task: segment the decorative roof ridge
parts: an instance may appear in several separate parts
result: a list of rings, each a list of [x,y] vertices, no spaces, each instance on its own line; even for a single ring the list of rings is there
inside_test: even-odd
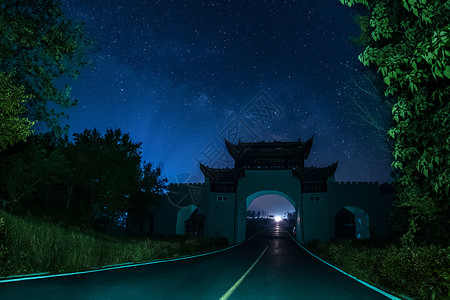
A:
[[[304,169],[311,170],[317,169],[321,170],[319,169],[337,168],[339,160],[336,161],[336,162],[324,167],[317,167],[313,166],[309,167],[305,167],[298,169],[295,170],[306,170]]]
[[[170,183],[168,184],[169,188],[171,186],[198,186],[204,185],[204,183],[199,182],[197,183]]]
[[[379,182],[377,181],[336,181],[331,184],[342,185],[379,185]]]
[[[239,152],[236,148],[237,145],[233,144],[235,143],[230,142],[224,138],[225,145],[229,153],[232,157],[235,160],[239,158]],[[239,141],[239,145],[241,143],[240,139]]]
[[[230,151],[238,153],[240,151],[236,148],[243,148],[241,147],[247,148],[252,146],[253,145],[268,145],[268,146],[277,144],[286,145],[292,146],[297,145],[300,147],[305,145],[308,147],[313,142],[315,135],[314,133],[311,138],[310,138],[304,142],[302,142],[300,138],[295,141],[277,141],[279,140],[267,141],[263,140],[258,142],[243,142],[239,139],[237,143],[234,143],[229,141],[225,138],[223,138],[227,149]]]
[[[313,136],[309,139],[304,142],[302,142],[300,138],[295,141],[281,141],[277,140],[269,141],[271,140],[266,141],[264,140],[256,142],[243,142],[240,140],[236,143],[231,142],[224,138],[224,141],[226,145],[234,146],[234,147],[251,145],[266,144],[292,144],[298,143],[300,146],[305,144],[310,143],[313,141],[315,134],[313,134]]]
[[[300,144],[301,142],[303,147],[304,145],[306,148],[305,154],[304,157],[305,161],[308,158],[311,150],[312,145],[315,135],[314,133],[313,136],[309,139],[303,143],[302,143],[299,138],[299,140]]]
[[[243,172],[235,169],[233,168],[221,168],[223,169],[215,168],[211,168],[200,163],[200,168],[205,177],[208,177],[211,181],[212,182],[218,182],[235,183],[238,178],[243,175]]]
[[[223,168],[212,168],[202,164],[201,162],[200,165],[200,169],[203,174],[207,177],[212,177],[216,178],[221,176],[222,175],[226,175],[226,174],[230,175],[234,175],[237,174],[237,170],[233,168],[227,168],[229,167]]]
[[[294,175],[299,177],[299,178],[307,180],[310,179],[324,179],[333,175],[337,169],[338,163],[340,161],[336,161],[336,162],[328,166],[324,167],[310,167],[295,169],[292,170]]]
[[[235,169],[233,168],[227,168],[229,167],[223,168],[213,168],[208,166],[201,163],[200,164],[200,169],[202,169],[202,168],[206,170],[213,171],[225,171],[229,170],[231,171],[235,171]]]

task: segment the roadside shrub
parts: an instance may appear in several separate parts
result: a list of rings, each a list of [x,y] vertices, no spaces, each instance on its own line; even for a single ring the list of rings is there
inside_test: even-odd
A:
[[[314,253],[331,263],[341,268],[349,274],[385,289],[392,290],[399,294],[404,294],[417,299],[450,299],[450,247],[440,247],[435,245],[404,247],[392,242],[369,241],[348,241],[325,243],[311,243],[307,245]]]
[[[381,283],[390,286],[392,289],[404,291],[404,293],[422,299],[443,299],[450,296],[450,247],[444,248],[440,248],[431,244],[430,246],[421,246],[407,247],[389,246],[385,259],[380,262]]]
[[[8,266],[7,253],[8,252],[5,243],[5,222],[4,218],[0,218],[0,276],[4,276],[6,274],[6,270]]]
[[[227,245],[226,239],[214,238],[192,238],[179,236],[170,238],[152,239],[121,239],[90,231],[84,232],[79,229],[64,227],[33,217],[20,217],[0,210],[0,276],[6,276],[45,272],[59,273],[86,270],[114,264],[141,262],[184,255],[213,250]]]

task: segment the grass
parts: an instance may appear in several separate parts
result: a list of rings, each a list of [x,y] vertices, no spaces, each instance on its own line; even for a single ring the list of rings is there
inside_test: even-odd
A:
[[[403,247],[395,241],[379,240],[369,240],[363,241],[349,240],[337,242],[323,243],[315,241],[306,245],[312,252],[357,278],[364,280],[378,287],[395,291],[398,297],[407,298],[403,295],[417,299],[450,299],[450,247],[441,247],[433,245],[408,247]]]
[[[44,272],[59,273],[93,269],[108,265],[133,262],[143,262],[162,258],[175,257],[221,248],[227,244],[225,239],[212,238],[208,239],[177,237],[162,239],[123,239],[113,238],[93,231],[89,232],[74,228],[67,228],[29,216],[25,217],[13,215],[0,209],[0,277],[12,276]],[[355,240],[326,243],[313,242],[306,245],[312,252],[356,277],[383,288],[395,291],[399,295],[407,295],[416,299],[450,299],[450,247],[445,248],[431,245],[406,248],[393,241],[379,240],[371,240],[361,241]]]
[[[163,258],[174,257],[207,251],[224,247],[227,243],[225,239],[215,238],[202,239],[198,238],[174,237],[167,239],[143,239],[125,240],[111,237],[94,232],[87,232],[74,228],[67,228],[29,216],[25,217],[13,215],[4,211],[0,210],[0,277],[11,276],[44,272],[59,273],[78,271],[93,269],[107,265],[134,262],[143,262]]]

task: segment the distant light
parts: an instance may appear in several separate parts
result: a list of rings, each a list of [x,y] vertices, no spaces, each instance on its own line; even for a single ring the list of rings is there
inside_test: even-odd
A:
[[[279,222],[283,219],[279,216],[275,216],[275,218],[274,218],[276,222]]]

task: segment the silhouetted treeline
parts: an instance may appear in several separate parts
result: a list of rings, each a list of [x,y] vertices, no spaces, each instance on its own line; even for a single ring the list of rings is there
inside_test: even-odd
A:
[[[29,213],[69,224],[85,227],[117,224],[123,220],[126,212],[133,213],[137,220],[142,219],[149,213],[152,205],[158,205],[167,179],[163,177],[161,167],[142,161],[141,152],[141,143],[134,143],[127,134],[123,134],[120,129],[108,130],[103,136],[99,131],[86,129],[81,133],[75,133],[70,141],[68,137],[58,137],[51,133],[36,135],[29,138],[27,142],[19,143],[0,153],[0,201],[3,209],[19,213]]]

